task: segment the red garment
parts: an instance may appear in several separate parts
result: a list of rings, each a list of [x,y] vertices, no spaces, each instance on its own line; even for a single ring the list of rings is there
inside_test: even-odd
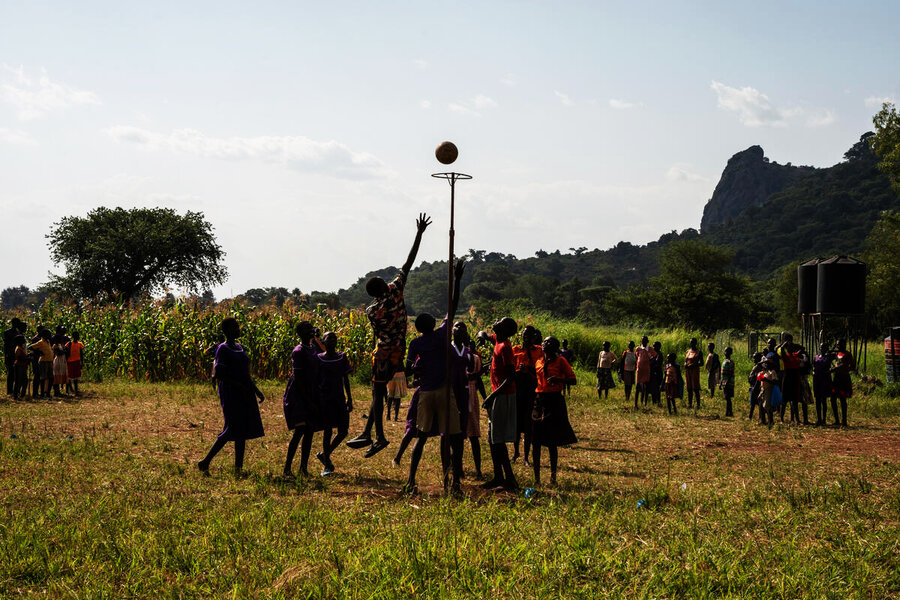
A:
[[[491,383],[492,391],[498,389],[509,374],[515,370],[516,360],[511,343],[508,339],[501,342],[497,342],[496,335],[491,334],[490,339],[495,344],[492,352],[491,373]],[[507,394],[515,394],[516,390],[514,380],[503,390]]]
[[[647,383],[650,379],[650,358],[656,354],[654,350],[640,346],[635,349],[636,361],[636,383]]]
[[[536,392],[540,393],[559,392],[563,390],[565,383],[549,383],[550,377],[559,377],[569,380],[574,379],[575,375],[571,367],[566,359],[560,356],[548,360],[544,357],[539,358],[536,363],[537,383]]]

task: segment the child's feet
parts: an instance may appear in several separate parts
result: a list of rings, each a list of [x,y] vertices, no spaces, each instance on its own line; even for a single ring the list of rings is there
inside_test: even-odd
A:
[[[418,495],[418,489],[415,483],[406,482],[402,487],[400,491],[401,496],[406,496],[410,497]]]
[[[323,452],[316,453],[316,457],[320,462],[323,466],[325,470],[329,472],[330,475],[335,469],[334,465],[329,456]]]
[[[209,470],[209,463],[208,463],[204,461],[197,462],[197,466],[199,470],[204,476],[208,476],[210,475]]]
[[[479,487],[483,489],[492,489],[500,487],[504,485],[504,480],[495,477],[481,484]]]

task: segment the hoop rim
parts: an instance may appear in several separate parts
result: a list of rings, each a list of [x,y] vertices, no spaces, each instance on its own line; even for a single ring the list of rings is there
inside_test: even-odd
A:
[[[444,172],[440,173],[435,173],[431,174],[432,177],[437,178],[441,178],[449,180],[469,180],[473,178],[472,176],[467,174],[454,172]]]

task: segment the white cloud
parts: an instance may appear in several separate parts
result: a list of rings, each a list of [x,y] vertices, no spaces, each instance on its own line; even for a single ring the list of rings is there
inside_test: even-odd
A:
[[[428,68],[428,62],[422,59],[415,59],[414,61],[413,59],[413,64],[418,68],[423,70]]]
[[[38,142],[29,133],[19,130],[13,130],[0,127],[0,141],[13,145],[24,146],[37,146]]]
[[[691,172],[692,165],[685,163],[677,163],[668,169],[665,176],[666,180],[672,182],[709,182],[710,179],[701,175]]]
[[[889,103],[896,104],[896,99],[892,96],[872,96],[865,99],[864,102],[865,106],[869,108],[879,108],[885,103]]]
[[[355,152],[337,141],[320,142],[301,136],[269,136],[216,138],[192,129],[175,130],[167,135],[131,126],[114,126],[103,131],[117,142],[132,143],[153,150],[164,150],[218,159],[241,160],[257,160],[262,162],[281,165],[296,171],[320,173],[346,179],[378,177],[383,176],[383,164],[373,155],[361,152]]]
[[[419,104],[420,108],[425,109],[429,109],[431,106],[431,102],[428,100],[421,100]]]
[[[51,112],[64,110],[72,106],[101,104],[98,96],[92,92],[51,81],[43,68],[40,76],[36,79],[26,74],[23,66],[19,66],[16,70],[4,64],[4,70],[7,76],[0,86],[0,99],[15,107],[19,120],[28,120],[41,117]]]
[[[463,115],[477,117],[482,116],[481,110],[498,108],[498,103],[493,99],[483,94],[479,94],[470,100],[452,103],[448,104],[448,109],[452,112]]]
[[[742,124],[749,127],[769,126],[774,127],[783,127],[802,121],[806,126],[815,127],[828,126],[836,121],[836,116],[834,112],[828,109],[816,107],[807,108],[795,106],[787,107],[778,107],[772,104],[767,95],[754,88],[747,86],[740,88],[735,88],[713,80],[710,87],[717,95],[718,107],[737,113]]]
[[[563,105],[569,107],[575,104],[570,98],[567,94],[555,90],[554,93],[560,100]]]
[[[491,98],[480,94],[475,97],[473,101],[475,108],[480,110],[488,108],[496,108],[498,105],[496,101]]]
[[[511,87],[516,85],[518,82],[518,77],[512,73],[508,73],[501,78],[500,81],[501,84]]]
[[[641,104],[630,102],[623,100],[611,98],[608,103],[611,108],[619,110],[625,110],[641,106]]]

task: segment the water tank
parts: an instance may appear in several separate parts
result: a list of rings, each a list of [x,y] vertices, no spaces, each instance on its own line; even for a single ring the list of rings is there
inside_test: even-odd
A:
[[[821,261],[821,258],[815,258],[799,265],[797,270],[798,282],[798,314],[809,314],[817,312],[817,277],[818,265]]]
[[[837,256],[819,262],[817,266],[817,281],[816,312],[834,314],[862,314],[865,310],[865,293],[866,271],[865,263],[850,257],[842,256]]]

